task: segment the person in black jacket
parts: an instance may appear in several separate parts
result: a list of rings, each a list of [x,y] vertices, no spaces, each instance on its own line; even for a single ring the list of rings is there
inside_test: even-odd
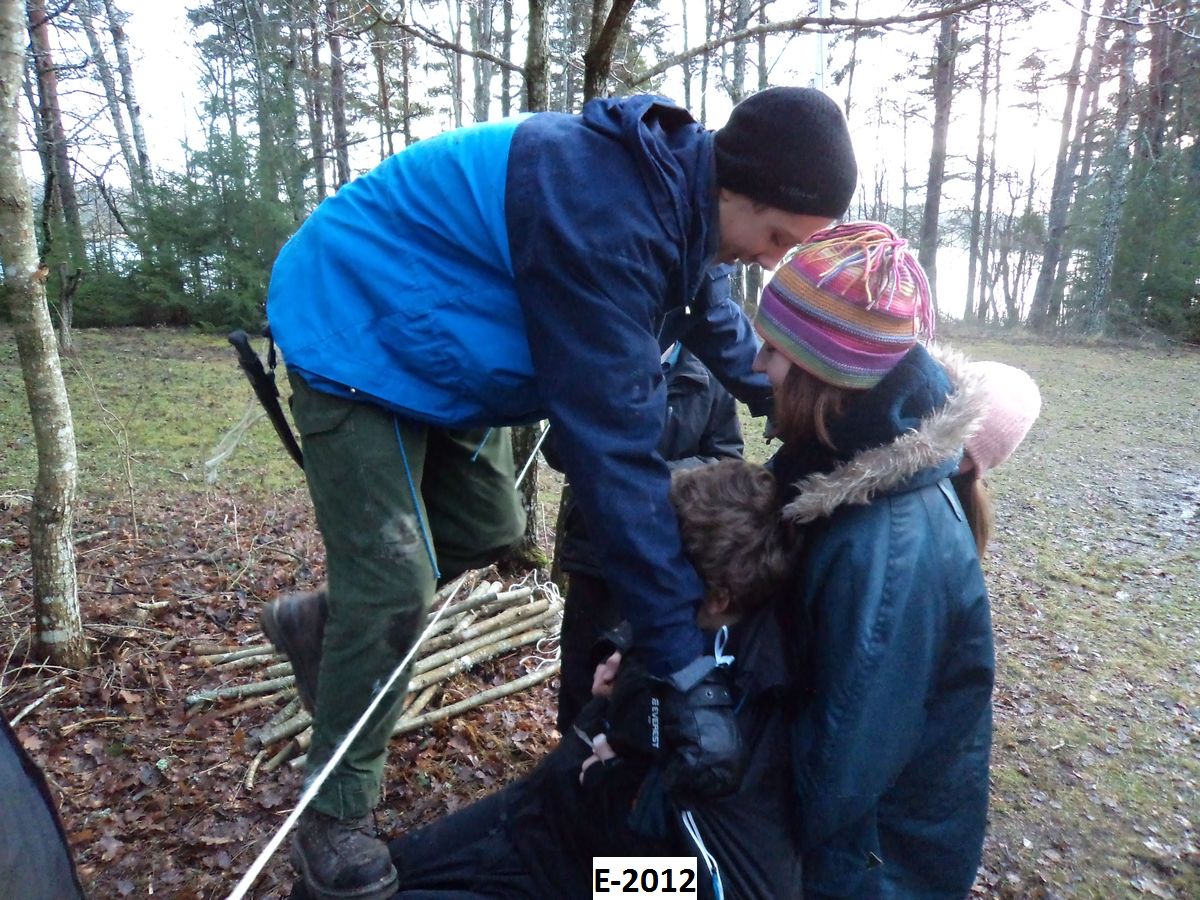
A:
[[[591,652],[598,637],[621,621],[620,605],[604,579],[598,552],[590,539],[588,525],[579,506],[569,498],[561,519],[563,531],[558,547],[560,569],[569,576],[561,635],[561,668],[557,723],[559,731],[565,734],[582,706],[590,699],[594,663]],[[658,451],[673,471],[691,468],[722,459],[739,459],[743,453],[744,443],[734,398],[699,359],[677,341],[664,352],[663,368],[667,391],[667,413]],[[719,271],[715,276],[728,293],[728,273]]]

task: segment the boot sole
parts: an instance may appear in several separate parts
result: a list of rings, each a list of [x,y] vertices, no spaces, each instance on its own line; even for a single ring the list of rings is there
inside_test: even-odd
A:
[[[259,624],[263,632],[275,648],[286,656],[292,665],[297,693],[303,708],[311,715],[315,713],[315,680],[302,673],[296,663],[299,655],[287,637],[287,628],[278,620],[276,603],[271,603],[261,611]]]
[[[312,900],[385,900],[394,896],[398,888],[398,874],[393,866],[390,875],[373,884],[351,889],[336,889],[323,886],[313,877],[300,850],[293,840],[290,856],[294,868],[301,874],[307,890]]]

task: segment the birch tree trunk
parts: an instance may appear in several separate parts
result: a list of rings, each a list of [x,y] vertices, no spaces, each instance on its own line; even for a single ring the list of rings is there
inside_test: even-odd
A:
[[[1106,170],[1107,187],[1097,252],[1096,277],[1089,306],[1088,330],[1094,334],[1104,333],[1111,308],[1111,283],[1117,244],[1120,232],[1120,221],[1126,198],[1130,165],[1129,150],[1131,130],[1131,110],[1135,85],[1134,70],[1141,0],[1129,0],[1121,25],[1123,36],[1120,74],[1115,121]]]
[[[926,189],[926,196],[919,240],[919,261],[927,274],[932,289],[935,316],[938,308],[936,285],[936,258],[939,228],[940,203],[944,180],[950,112],[953,95],[953,78],[958,39],[959,17],[954,15],[942,18],[936,46],[937,52],[934,85],[934,118],[932,144]]]
[[[77,469],[73,425],[45,296],[45,269],[38,266],[31,202],[20,161],[21,129],[17,105],[26,42],[23,18],[24,5],[16,0],[0,0],[0,251],[13,326],[37,445],[38,473],[34,492],[31,534],[35,621],[33,628],[35,649],[56,664],[76,669],[87,663],[87,650],[78,603],[73,536],[73,516]]]
[[[342,54],[341,39],[338,32],[339,10],[338,0],[326,0],[326,13],[327,39],[330,51],[330,110],[334,133],[334,155],[336,163],[336,184],[339,188],[350,180],[350,173],[348,156],[349,142],[346,115],[345,71]]]
[[[116,6],[113,0],[103,0],[118,62],[118,73],[121,79],[123,99],[129,116],[130,126],[138,161],[138,166],[142,183],[147,185],[150,180],[150,160],[140,114],[140,106],[136,98],[126,35],[123,28],[123,14]]]
[[[91,57],[102,85],[107,105],[117,138],[120,151],[128,172],[135,200],[143,203],[145,185],[141,176],[142,171],[135,153],[116,83],[116,78],[103,43],[100,39],[96,24],[99,11],[97,0],[84,0],[76,7],[91,50]]]

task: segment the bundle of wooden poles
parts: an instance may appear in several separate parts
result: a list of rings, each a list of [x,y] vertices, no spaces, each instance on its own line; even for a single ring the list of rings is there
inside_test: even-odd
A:
[[[475,586],[463,600],[454,599],[449,586],[434,599],[430,618],[450,600],[414,657],[406,704],[393,735],[405,734],[458,715],[550,679],[560,670],[556,650],[549,650],[541,643],[558,635],[561,625],[562,601],[553,583],[516,584],[507,589],[473,572]],[[228,675],[230,683],[189,694],[184,700],[188,707],[237,701],[221,711],[224,716],[263,706],[281,705],[268,722],[250,734],[258,750],[245,775],[246,786],[252,788],[259,774],[271,772],[285,763],[302,767],[311,736],[311,716],[300,707],[290,663],[264,640],[236,649],[214,644],[196,644],[191,648],[200,666]],[[534,647],[537,664],[526,676],[486,689],[451,704],[429,709],[431,702],[440,695],[446,681],[481,664],[525,647]]]

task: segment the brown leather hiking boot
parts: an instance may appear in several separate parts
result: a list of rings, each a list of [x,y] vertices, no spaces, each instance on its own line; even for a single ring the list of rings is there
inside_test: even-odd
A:
[[[328,613],[326,592],[323,587],[313,591],[286,595],[268,604],[260,613],[260,626],[275,648],[287,656],[293,668],[298,696],[305,710],[312,714],[315,708],[323,636]]]
[[[377,837],[371,815],[349,820],[341,820],[308,808],[301,816],[292,843],[291,858],[313,900],[379,900],[393,896],[397,887],[397,875],[385,843]]]

